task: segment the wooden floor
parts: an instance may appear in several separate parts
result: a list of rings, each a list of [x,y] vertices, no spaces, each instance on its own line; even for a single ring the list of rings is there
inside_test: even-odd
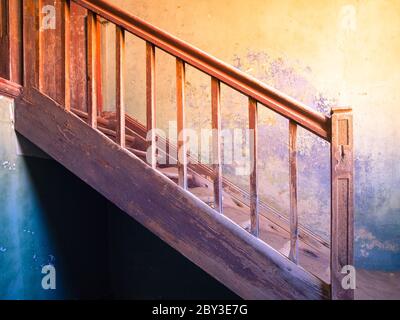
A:
[[[357,270],[356,277],[356,283],[355,300],[400,300],[400,272],[390,272],[376,271],[364,270],[360,269],[362,270]]]
[[[299,244],[299,264],[306,270],[310,272],[328,284],[330,280],[329,267],[329,249],[326,247],[317,243],[311,244],[300,239]],[[260,239],[271,246],[285,256],[288,257],[290,246],[289,232],[267,218],[261,214],[260,219]],[[250,218],[249,208],[240,204],[236,201],[226,192],[223,193],[223,203],[224,215],[245,229],[249,230],[250,223],[249,216]],[[213,205],[213,193],[212,184],[206,179],[201,179],[201,182],[197,176],[197,184],[204,185],[200,187],[198,186],[189,189],[189,191],[203,201],[211,206]],[[167,174],[172,177],[177,176],[177,169],[172,167],[167,168],[159,168],[159,171]]]

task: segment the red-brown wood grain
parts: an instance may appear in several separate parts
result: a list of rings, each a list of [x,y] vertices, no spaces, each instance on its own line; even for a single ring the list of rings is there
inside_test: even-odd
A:
[[[29,99],[30,93],[34,87],[38,88],[39,84],[39,16],[39,11],[38,2],[32,1],[23,1],[23,63],[24,67],[23,74],[23,82],[25,95],[26,99]]]
[[[82,111],[87,111],[87,50],[87,29],[86,24],[87,10],[72,1],[70,6],[71,10],[70,26],[71,30],[70,35],[71,42],[70,43],[70,78],[71,104],[72,108],[78,109]]]
[[[71,41],[71,34],[70,19],[71,15],[70,0],[62,0],[61,5],[61,16],[63,28],[61,32],[61,50],[63,53],[64,68],[61,76],[61,85],[63,86],[64,96],[62,100],[62,104],[67,111],[70,111],[71,107],[71,97],[70,74],[70,57],[71,53],[70,49]]]
[[[0,77],[18,84],[22,84],[22,5],[21,0],[4,0],[0,2]]]
[[[102,114],[103,110],[103,95],[102,84],[103,66],[101,62],[102,60],[102,46],[101,42],[102,36],[102,24],[100,16],[96,14],[95,29],[95,53],[96,71],[95,69],[96,75],[96,87],[97,115]]]
[[[97,83],[101,80],[96,77],[98,77],[98,73],[96,69],[98,62],[96,52],[97,54],[97,29],[96,27],[97,23],[97,19],[96,15],[91,12],[88,12],[87,21],[87,73],[88,77],[87,84],[87,91],[88,95],[87,99],[88,107],[87,105],[88,113],[88,122],[91,127],[97,127],[97,117],[98,113],[97,110],[98,103],[97,99],[98,99],[97,91],[98,87]]]

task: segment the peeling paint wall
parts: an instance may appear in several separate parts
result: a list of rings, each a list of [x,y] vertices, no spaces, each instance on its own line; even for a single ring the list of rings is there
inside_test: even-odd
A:
[[[329,1],[305,0],[250,0],[245,2],[238,0],[202,0],[194,1],[172,0],[115,0],[116,4],[248,73],[322,112],[328,113],[332,105],[351,106],[354,111],[356,229],[355,241],[357,266],[366,268],[388,270],[400,269],[400,166],[400,135],[398,109],[400,102],[400,1],[338,0]],[[324,237],[329,237],[329,145],[302,130],[300,130],[300,221]],[[259,113],[261,141],[262,198],[285,213],[288,209],[287,121],[267,110]],[[128,112],[145,122],[144,54],[144,42],[128,35],[128,87],[127,92]],[[175,60],[164,53],[157,52],[157,117],[160,128],[167,128],[168,120],[175,120]],[[197,129],[210,126],[210,80],[189,67],[187,73],[188,126]],[[247,122],[246,99],[223,87],[223,125],[227,127],[244,126]],[[238,178],[231,174],[232,169],[227,165],[224,172],[246,188],[247,177]]]

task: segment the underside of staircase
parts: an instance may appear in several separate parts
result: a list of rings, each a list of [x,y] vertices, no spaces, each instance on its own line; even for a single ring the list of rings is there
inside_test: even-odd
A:
[[[56,2],[64,25],[58,37],[52,36],[51,40],[64,56],[61,62],[43,48],[43,35],[38,36],[37,22],[38,7],[33,0],[7,0],[4,12],[16,11],[22,13],[18,18],[8,19],[8,31],[6,56],[9,65],[3,75],[0,67],[0,94],[14,98],[16,130],[132,217],[190,260],[240,296],[247,299],[352,299],[354,290],[345,290],[341,285],[341,267],[353,264],[352,151],[351,110],[333,110],[331,118],[320,114],[182,41],[102,0],[62,0]],[[148,141],[146,136],[155,123],[154,55],[156,47],[168,52],[177,59],[177,95],[178,125],[183,123],[184,101],[184,65],[189,64],[210,76],[212,81],[212,116],[219,131],[219,87],[221,82],[249,97],[249,115],[254,117],[250,124],[252,130],[257,128],[257,108],[264,105],[289,119],[290,137],[290,176],[291,206],[290,217],[286,218],[258,199],[257,171],[251,174],[250,192],[243,190],[222,176],[220,162],[211,167],[196,163],[180,163],[176,166],[147,163],[146,155],[149,145],[155,146],[155,137]],[[296,129],[298,125],[331,143],[332,167],[331,184],[332,188],[331,241],[323,240],[297,222],[297,194]],[[146,41],[147,124],[143,125],[124,112],[124,32],[130,32]],[[117,25],[116,55],[117,59],[117,112],[103,112],[99,106],[99,59],[100,51],[96,25],[99,17]],[[85,66],[86,77],[82,84],[71,74],[70,61],[77,50],[68,50],[71,40],[71,3],[86,11]],[[84,107],[77,97],[80,84],[88,91]],[[182,145],[167,141],[168,149],[181,152]],[[56,71],[56,81],[50,87],[43,79],[50,79]],[[43,63],[43,55],[52,60],[55,65]],[[220,142],[218,135],[215,141]]]
[[[323,299],[329,297],[329,288],[321,280],[302,269],[267,244],[255,238],[228,217],[217,213],[206,204],[178,186],[174,182],[155,170],[131,152],[121,148],[101,131],[92,128],[76,115],[66,112],[52,100],[34,90],[33,99],[36,103],[32,104],[20,99],[15,102],[15,129],[111,201],[170,245],[211,275],[244,298],[267,299]]]

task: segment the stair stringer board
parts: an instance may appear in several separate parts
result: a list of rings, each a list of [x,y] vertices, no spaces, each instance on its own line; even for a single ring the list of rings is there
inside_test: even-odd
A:
[[[190,193],[185,191],[160,173],[154,170],[136,156],[123,149],[99,131],[92,128],[72,113],[64,111],[56,102],[34,90],[28,103],[22,97],[15,101],[15,126],[16,130],[132,217],[190,260],[244,299],[329,299],[329,286],[319,279],[293,263],[267,244],[254,237],[227,218],[213,210]]]

